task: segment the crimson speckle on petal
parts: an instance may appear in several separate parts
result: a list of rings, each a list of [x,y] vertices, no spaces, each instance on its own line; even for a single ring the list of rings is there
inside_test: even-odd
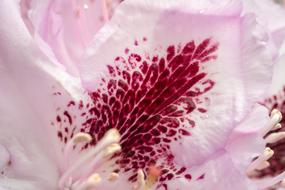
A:
[[[174,157],[170,149],[170,142],[178,140],[182,138],[191,138],[191,128],[195,127],[195,121],[191,118],[191,113],[196,110],[201,114],[207,112],[207,108],[200,105],[203,101],[199,100],[199,96],[206,93],[214,87],[215,82],[208,77],[208,73],[201,67],[205,64],[208,64],[217,57],[215,53],[219,46],[210,39],[206,39],[198,44],[193,41],[187,43],[181,48],[177,48],[181,45],[169,45],[164,56],[144,57],[144,55],[133,53],[126,47],[125,55],[116,57],[113,64],[107,66],[108,75],[101,80],[100,88],[89,94],[93,102],[83,105],[85,111],[80,115],[83,117],[82,128],[75,130],[88,133],[93,136],[93,141],[83,148],[95,145],[110,128],[117,128],[122,137],[120,144],[122,148],[121,153],[115,155],[113,158],[117,164],[117,171],[127,172],[131,171],[133,174],[129,177],[129,181],[135,182],[137,178],[137,169],[143,169],[145,173],[150,166],[155,165],[161,169],[161,173],[158,187],[163,187],[167,188],[165,181],[180,177],[191,180],[191,174],[186,173],[186,168],[177,166],[173,161]],[[82,105],[76,105],[73,101],[68,103],[66,109],[59,114],[56,119],[57,123],[62,123],[61,118],[65,118],[65,126],[73,127],[73,119],[68,110],[69,107],[75,107],[79,110]],[[73,134],[68,132],[65,127],[61,126],[58,133],[59,138],[62,142],[66,138],[71,138]],[[208,102],[210,97],[206,97]],[[136,40],[135,44],[139,45]]]

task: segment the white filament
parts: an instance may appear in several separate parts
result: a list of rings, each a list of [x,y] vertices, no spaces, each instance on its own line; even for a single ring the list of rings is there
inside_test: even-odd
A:
[[[266,143],[274,143],[279,141],[285,138],[285,132],[276,132],[278,133],[273,133],[266,137],[265,139]]]
[[[251,163],[247,170],[247,173],[250,175],[255,170],[261,166],[262,166],[262,164],[273,156],[274,152],[273,150],[268,147],[264,150],[264,151],[262,155],[261,155],[255,160]]]
[[[98,142],[96,146],[92,148],[82,156],[75,161],[65,172],[62,176],[59,181],[59,188],[63,190],[65,186],[67,181],[71,178],[75,176],[80,172],[82,167],[85,166],[89,166],[95,164],[90,160],[97,160],[97,162],[101,159],[105,158],[106,152],[107,151],[109,146],[118,143],[120,140],[120,135],[116,129],[109,129],[111,130],[107,131],[103,138]],[[74,139],[70,139],[72,140],[71,145],[74,141]]]
[[[266,126],[262,132],[261,135],[265,136],[265,135],[278,125],[278,123],[282,120],[282,116],[281,112],[275,109],[273,110],[272,111],[270,117],[270,119],[266,125]]]

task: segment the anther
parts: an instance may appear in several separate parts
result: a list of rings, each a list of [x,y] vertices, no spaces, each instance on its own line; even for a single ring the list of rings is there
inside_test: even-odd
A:
[[[92,136],[91,135],[87,133],[80,132],[76,134],[69,140],[64,149],[64,157],[66,162],[63,164],[66,166],[68,166],[69,162],[70,153],[72,152],[74,145],[76,145],[82,143],[88,143],[92,140]]]
[[[282,125],[279,123],[274,126],[273,127],[271,130],[273,130],[271,131],[277,130],[282,128]]]
[[[97,185],[101,183],[102,180],[100,175],[97,173],[92,174],[86,181],[85,181],[79,184],[74,185],[73,184],[72,189],[79,190],[93,190]]]
[[[270,115],[270,118],[268,122],[262,132],[261,135],[265,136],[266,134],[274,128],[275,128],[276,124],[277,126],[278,124],[282,119],[282,115],[281,112],[276,109],[272,110],[272,111]]]
[[[266,147],[263,154],[264,160],[268,160],[269,159],[273,156],[274,152],[271,148],[267,147]]]
[[[278,115],[279,118],[280,116],[280,120],[279,123],[281,121],[282,117],[282,116],[281,112],[277,109],[273,109],[270,114],[270,117],[275,117],[273,116]]]
[[[137,173],[137,183],[134,187],[133,189],[136,190],[146,190],[146,184],[145,177],[144,173],[142,169],[139,169]]]
[[[110,145],[118,143],[120,140],[120,136],[119,132],[115,129],[110,129],[110,130],[106,132],[104,136],[97,144],[97,145],[91,148],[81,157],[77,159],[73,165],[65,171],[65,172],[62,176],[59,182],[59,188],[63,188],[65,183],[68,178],[74,176],[78,176],[81,172],[87,168],[87,172],[89,173],[90,168],[95,169],[91,166],[97,165],[96,164],[101,162],[100,160],[104,159],[105,152],[106,150]],[[114,148],[110,150],[117,150],[117,147]]]
[[[108,180],[110,181],[114,181],[118,179],[119,175],[118,173],[114,172],[113,172],[109,175]]]
[[[73,138],[73,140],[74,144],[83,143],[87,143],[91,141],[92,140],[92,136],[90,134],[86,133],[79,132],[81,133],[77,133]]]
[[[121,151],[121,146],[117,143],[113,143],[115,144],[112,144],[105,149],[105,151],[104,156],[107,157],[112,155],[120,151]]]
[[[275,109],[273,109],[270,116],[272,119],[276,120],[277,123],[276,124],[280,122],[282,119],[282,114],[279,110]]]
[[[96,185],[98,185],[101,181],[102,180],[100,175],[97,173],[92,174],[88,179],[88,182],[93,184],[93,186]]]
[[[110,129],[110,130],[106,132],[105,136],[103,137],[106,141],[109,140],[107,141],[112,141],[119,142],[120,140],[120,135],[118,131],[119,130],[114,129]]]
[[[161,174],[161,170],[158,167],[154,166],[150,166],[150,169],[149,167],[146,183],[146,189],[151,189],[152,186],[156,183],[158,179]]]

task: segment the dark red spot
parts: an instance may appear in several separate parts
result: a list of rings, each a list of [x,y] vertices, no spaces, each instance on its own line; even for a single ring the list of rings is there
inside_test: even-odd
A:
[[[62,132],[59,131],[57,134],[57,136],[60,137],[58,138],[62,140],[63,137]]]
[[[130,48],[126,48],[125,50],[125,54],[128,54],[130,50],[128,49]]]
[[[67,118],[70,125],[72,125],[72,119],[70,115],[67,111],[64,111],[64,114]]]
[[[56,118],[57,122],[61,122],[61,120],[60,116],[57,116]]]
[[[67,106],[70,107],[70,106],[74,106],[75,104],[75,102],[74,101],[70,101]]]
[[[187,174],[184,176],[187,180],[191,180],[192,178],[193,177],[189,174]]]
[[[206,174],[203,174],[197,178],[197,180],[201,180],[204,179],[205,175]]]
[[[202,113],[208,112],[207,111],[207,110],[203,108],[198,108],[198,111]]]

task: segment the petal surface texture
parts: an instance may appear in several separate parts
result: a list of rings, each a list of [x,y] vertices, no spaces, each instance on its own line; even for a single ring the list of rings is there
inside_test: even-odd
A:
[[[17,1],[2,0],[0,4],[0,50],[0,82],[1,88],[0,97],[1,109],[0,165],[1,169],[0,188],[16,190],[47,190],[86,189],[92,183],[92,189],[106,190],[110,189],[125,190],[157,189],[162,190],[183,189],[207,190],[213,187],[220,190],[239,189],[259,190],[258,185],[247,177],[246,170],[253,159],[261,154],[266,146],[261,131],[269,119],[267,109],[256,103],[264,98],[271,81],[273,64],[278,56],[277,46],[269,29],[260,23],[254,14],[246,12],[241,1],[231,0],[204,0],[198,1],[178,0],[127,0],[119,5],[110,21],[101,28],[100,13],[95,11],[87,12],[85,4],[71,4],[78,1],[48,1],[41,3],[34,1],[24,1],[34,7],[39,7],[26,14],[25,6]],[[87,4],[88,9],[93,10],[92,5]]]
[[[207,163],[216,167],[215,162],[210,162],[219,150],[225,147],[234,128],[244,120],[252,110],[253,104],[265,96],[265,91],[268,87],[272,76],[272,65],[277,54],[272,44],[268,30],[259,24],[258,20],[251,14],[243,14],[241,4],[237,1],[202,1],[198,3],[182,1],[127,1],[119,6],[112,20],[95,36],[93,44],[87,49],[86,60],[80,66],[82,79],[85,86],[92,94],[94,102],[93,117],[86,126],[85,131],[92,133],[115,126],[122,135],[122,152],[117,162],[124,172],[135,171],[142,167],[146,174],[148,166],[152,164],[162,167],[162,175],[160,179],[160,188],[167,187],[167,182],[177,177],[191,182],[190,177],[192,173],[190,168]],[[221,151],[221,155],[217,155],[219,161],[230,158]],[[237,182],[237,189],[244,185]],[[130,177],[130,181],[135,180],[135,176]]]

